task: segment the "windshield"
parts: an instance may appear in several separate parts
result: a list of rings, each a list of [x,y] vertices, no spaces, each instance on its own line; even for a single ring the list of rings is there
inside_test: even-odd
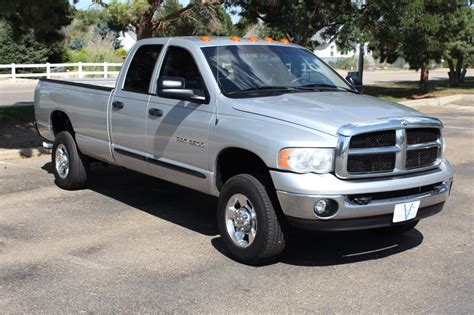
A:
[[[301,48],[265,45],[234,45],[230,46],[205,47],[201,48],[223,93],[228,96],[241,96],[256,93],[280,92],[285,93],[301,91],[324,91],[329,90],[354,91],[335,71],[306,49]]]

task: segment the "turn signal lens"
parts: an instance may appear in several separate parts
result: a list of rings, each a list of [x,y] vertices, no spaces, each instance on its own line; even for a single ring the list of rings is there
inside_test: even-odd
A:
[[[232,36],[228,38],[232,41],[240,42],[238,41],[240,41],[240,37],[234,36]]]
[[[281,151],[280,152],[278,162],[280,168],[291,168],[289,164],[289,158],[291,153],[291,149],[285,149]]]

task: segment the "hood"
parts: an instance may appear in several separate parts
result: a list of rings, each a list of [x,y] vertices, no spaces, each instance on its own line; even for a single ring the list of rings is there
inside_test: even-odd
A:
[[[232,99],[232,106],[236,110],[258,115],[274,118],[296,124],[333,135],[336,135],[339,128],[344,125],[351,124],[355,125],[376,123],[379,120],[385,120],[389,118],[403,118],[424,116],[423,114],[415,110],[396,103],[381,100],[373,97],[346,92],[309,92],[307,93],[292,93],[275,96],[269,96],[265,97]]]

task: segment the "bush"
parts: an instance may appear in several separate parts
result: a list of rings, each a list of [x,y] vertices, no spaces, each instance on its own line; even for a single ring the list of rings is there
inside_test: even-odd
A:
[[[341,70],[353,70],[357,69],[358,63],[356,56],[352,56],[354,57],[344,58],[339,58],[335,61],[330,61],[329,63],[333,68]]]
[[[113,63],[121,63],[123,60],[122,56],[121,56],[111,49],[102,49],[94,50],[89,48],[85,48],[77,51],[73,50],[67,50],[67,61],[73,63],[79,62],[96,63],[108,62]]]

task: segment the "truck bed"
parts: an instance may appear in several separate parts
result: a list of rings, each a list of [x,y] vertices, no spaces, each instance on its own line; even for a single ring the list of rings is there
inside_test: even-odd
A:
[[[54,132],[51,127],[55,115],[55,111],[59,111],[63,112],[67,115],[73,126],[77,143],[80,150],[87,155],[109,161],[113,161],[109,148],[110,139],[109,134],[109,122],[107,116],[109,101],[114,89],[110,85],[115,84],[115,80],[79,79],[73,80],[42,79],[38,82],[35,92],[35,100],[34,104],[37,128],[41,136],[50,141],[54,141]]]

